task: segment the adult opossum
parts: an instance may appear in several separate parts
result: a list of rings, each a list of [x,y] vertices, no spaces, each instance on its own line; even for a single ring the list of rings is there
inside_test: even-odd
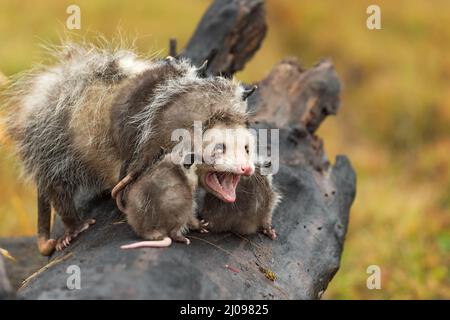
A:
[[[208,230],[214,232],[233,232],[244,235],[252,234],[258,231],[262,232],[273,240],[276,238],[276,233],[272,226],[272,218],[273,212],[280,200],[281,196],[272,183],[272,175],[261,175],[261,168],[258,164],[254,175],[242,178],[236,190],[237,195],[235,203],[224,203],[216,197],[209,194],[205,195],[202,208],[201,215],[207,225]],[[263,165],[268,166],[269,162]]]
[[[44,66],[27,73],[14,82],[7,93],[6,102],[9,112],[7,127],[11,137],[16,141],[26,174],[36,182],[38,194],[38,248],[43,255],[50,255],[55,248],[61,250],[67,246],[73,238],[95,221],[91,219],[84,221],[78,217],[73,198],[80,189],[96,192],[113,188],[119,180],[126,176],[134,179],[152,163],[162,149],[169,150],[176,144],[171,139],[171,133],[174,129],[185,128],[191,130],[193,121],[201,121],[205,128],[231,125],[235,128],[246,128],[246,98],[250,92],[245,90],[238,82],[221,77],[202,78],[198,69],[185,60],[146,60],[138,58],[132,51],[100,49],[94,46],[81,47],[76,45],[66,45],[63,50],[56,52],[57,63],[52,66]],[[214,162],[198,166],[199,183],[207,190],[226,200],[232,201],[238,175],[253,173],[254,169],[249,154],[250,143],[242,147],[241,154],[246,155],[235,161],[229,156],[227,161],[219,165]],[[50,215],[52,206],[60,216],[66,233],[58,240],[50,239]],[[223,179],[218,182],[216,172],[227,172]]]

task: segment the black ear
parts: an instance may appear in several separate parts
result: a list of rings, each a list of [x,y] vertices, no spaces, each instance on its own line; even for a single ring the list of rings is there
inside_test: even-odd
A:
[[[184,168],[189,169],[194,164],[195,160],[195,154],[193,153],[189,153],[185,155],[183,163]]]
[[[170,63],[176,60],[176,58],[170,55],[168,56],[163,60],[166,61],[168,63]]]
[[[263,162],[263,167],[266,168],[270,168],[272,166],[272,162],[269,160],[267,160]]]
[[[207,76],[206,72],[208,67],[208,60],[205,60],[201,66],[196,69],[197,71],[198,76],[201,78],[205,78]]]
[[[245,101],[248,97],[254,93],[257,88],[257,87],[255,84],[253,87],[249,89],[245,89],[243,93],[242,94],[242,99]]]

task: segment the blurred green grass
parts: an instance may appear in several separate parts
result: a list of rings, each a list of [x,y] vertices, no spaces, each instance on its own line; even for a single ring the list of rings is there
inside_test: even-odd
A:
[[[450,298],[450,89],[450,21],[448,17],[450,2],[443,0],[392,1],[268,0],[269,33],[261,49],[238,77],[249,82],[262,79],[273,65],[286,56],[296,56],[306,68],[324,57],[332,57],[343,83],[342,108],[337,117],[327,119],[319,131],[330,159],[341,153],[349,155],[358,174],[357,198],[353,206],[341,268],[325,293],[325,298],[372,299]],[[150,53],[162,50],[161,55],[167,54],[168,37],[177,37],[180,49],[184,46],[209,2],[204,0],[136,1],[83,0],[76,3],[81,7],[82,29],[80,33],[92,38],[98,31],[111,38],[119,31],[130,37],[138,36],[137,46],[142,53]],[[71,1],[26,1],[0,0],[0,71],[7,75],[22,71],[45,57],[39,46],[43,41],[57,43],[60,35],[64,33],[65,11]],[[8,143],[0,134],[0,236],[31,234],[35,233],[35,187],[18,181],[19,168]],[[370,31],[365,26],[367,5],[375,3],[381,6],[382,13],[382,30]],[[382,290],[366,289],[366,268],[373,264],[380,265],[382,273]]]

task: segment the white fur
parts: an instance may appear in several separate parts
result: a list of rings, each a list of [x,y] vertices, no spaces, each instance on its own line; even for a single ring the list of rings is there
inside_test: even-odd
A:
[[[129,52],[125,51],[124,50],[123,55],[123,56],[119,58],[119,65],[123,72],[129,76],[134,76],[140,74],[145,71],[152,67],[152,63],[139,59],[133,54]]]
[[[223,126],[219,126],[208,130],[204,133],[203,150],[203,158],[208,159],[212,162],[214,169],[220,172],[233,172],[239,175],[241,166],[250,166],[254,172],[254,160],[253,158],[255,146],[255,140],[253,135],[244,127],[227,128]],[[214,154],[213,149],[216,144],[225,144],[225,152],[220,154]],[[249,149],[249,153],[245,150],[245,145],[248,145]]]

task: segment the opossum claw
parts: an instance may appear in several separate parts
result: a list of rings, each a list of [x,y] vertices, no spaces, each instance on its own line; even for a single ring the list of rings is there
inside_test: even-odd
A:
[[[200,225],[199,230],[200,233],[209,233],[209,229],[208,231],[207,227],[209,224],[209,222],[208,222],[203,219],[203,220],[200,221]]]
[[[274,229],[271,227],[266,227],[268,228],[264,228],[262,231],[264,235],[268,236],[271,240],[275,240],[277,236],[275,229]]]
[[[73,239],[71,237],[68,233],[57,240],[56,250],[58,251],[62,251],[63,250],[70,245],[70,241]]]
[[[73,231],[67,232],[60,238],[57,241],[56,245],[56,249],[57,251],[61,251],[63,250],[70,245],[71,241],[76,238],[79,234],[88,229],[91,225],[95,224],[95,219],[87,219],[78,226]]]
[[[64,238],[63,243],[65,247],[68,247],[70,244],[70,242],[72,239],[70,235],[68,235],[68,236]]]

